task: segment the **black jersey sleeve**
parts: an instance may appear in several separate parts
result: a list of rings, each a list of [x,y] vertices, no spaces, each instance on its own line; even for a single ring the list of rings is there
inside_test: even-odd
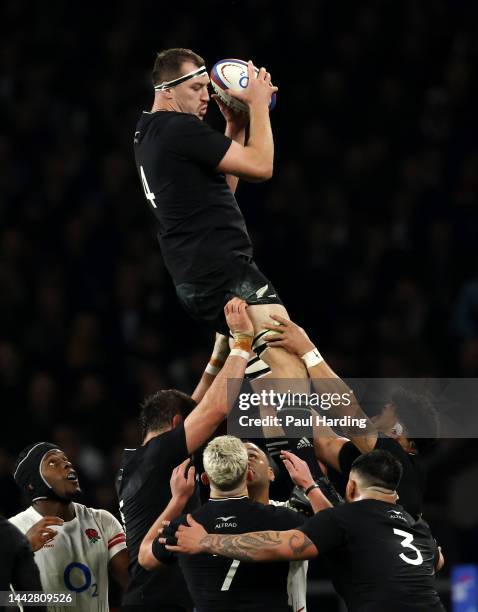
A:
[[[324,553],[344,545],[346,540],[344,531],[334,515],[335,510],[332,508],[321,511],[305,522],[299,529],[311,540],[318,550],[319,554]]]
[[[348,476],[353,462],[362,454],[357,447],[350,441],[344,444],[340,450],[338,458],[338,461],[341,473]]]
[[[280,531],[284,531],[292,529],[295,529],[304,524],[306,520],[306,516],[299,512],[283,507],[271,506],[267,506],[271,516],[271,528]]]
[[[151,439],[147,444],[147,452],[148,462],[153,462],[157,464],[165,465],[165,469],[170,471],[175,467],[184,461],[189,455],[187,448],[184,426],[181,422],[179,425],[171,430],[161,434]]]
[[[34,556],[30,545],[27,539],[19,529],[2,517],[0,524],[0,547],[3,566],[3,572],[9,568],[9,576],[4,576],[0,570],[2,588],[7,588],[10,583],[16,592],[25,591],[43,591],[41,583],[39,570],[34,560]],[[35,610],[46,611],[46,607],[42,606],[36,607],[24,606],[25,612]],[[2,584],[6,578],[7,584]]]
[[[228,150],[232,141],[223,134],[213,129],[206,123],[195,116],[190,114],[178,114],[171,123],[168,133],[169,137],[168,142],[168,147],[174,152],[187,158],[206,165],[215,169]]]

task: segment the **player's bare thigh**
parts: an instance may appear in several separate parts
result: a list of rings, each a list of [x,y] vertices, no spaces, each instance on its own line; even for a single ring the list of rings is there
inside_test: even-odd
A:
[[[308,374],[304,364],[298,357],[280,348],[269,348],[261,354],[261,359],[268,364],[272,371],[270,375],[271,378],[307,378]],[[254,332],[256,336],[266,329],[265,326],[275,322],[269,315],[274,314],[290,319],[285,307],[279,304],[266,304],[264,305],[250,305],[248,308],[248,313],[254,326]]]

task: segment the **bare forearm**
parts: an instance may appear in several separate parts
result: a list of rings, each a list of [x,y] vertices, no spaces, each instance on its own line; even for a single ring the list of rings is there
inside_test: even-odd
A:
[[[249,138],[246,147],[254,151],[256,158],[257,165],[268,169],[272,172],[274,153],[274,146],[272,130],[270,120],[268,107],[264,105],[250,106],[250,123]]]
[[[308,496],[307,496],[311,504],[314,514],[315,514],[325,509],[333,507],[331,503],[325,496],[319,488],[314,488],[309,492]]]
[[[199,404],[187,417],[184,423],[188,452],[192,453],[208,439],[227,416],[234,403],[241,386],[247,364],[246,360],[239,356],[229,356],[221,370]]]
[[[173,497],[168,504],[165,509],[156,520],[148,531],[141,544],[138,559],[141,566],[147,569],[152,569],[161,563],[156,559],[152,553],[152,545],[153,541],[158,535],[159,529],[163,527],[163,521],[170,521],[180,514],[181,514],[187,502],[187,498],[177,498]]]
[[[245,143],[246,133],[245,127],[239,130],[235,130],[231,124],[227,123],[226,126],[225,135],[241,145],[244,146]],[[231,174],[226,174],[225,177],[228,185],[232,193],[234,194],[236,190],[239,181],[238,177]]]
[[[202,376],[191,397],[197,404],[201,401],[212,384],[216,376],[208,373],[204,371]]]
[[[209,534],[202,539],[200,543],[205,552],[245,561],[254,562],[282,560],[294,560],[304,558],[305,550],[314,545],[305,534],[296,530],[286,532],[276,531],[267,531],[248,533],[237,535],[219,535]]]
[[[343,398],[338,401],[332,402],[329,413],[330,417],[340,418],[346,416],[350,417],[352,423],[357,423],[360,419],[366,426],[360,429],[355,425],[342,428],[344,435],[350,439],[360,448],[361,452],[366,452],[373,449],[376,441],[376,430],[372,423],[362,409],[353,392],[348,386],[330,367],[325,360],[318,364],[308,368],[309,375],[312,380],[315,390],[320,394],[328,394],[337,398]]]
[[[229,356],[224,365],[205,395],[203,401],[206,406],[227,406],[232,407],[243,380],[245,370],[248,362],[240,356]]]

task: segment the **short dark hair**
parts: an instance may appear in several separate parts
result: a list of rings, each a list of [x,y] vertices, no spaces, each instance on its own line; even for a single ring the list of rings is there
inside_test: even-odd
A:
[[[143,439],[147,433],[153,431],[158,431],[170,425],[174,416],[179,415],[184,419],[196,406],[196,402],[188,395],[176,389],[170,389],[166,390],[161,390],[146,398],[142,405],[139,419],[142,431]]]
[[[365,482],[369,486],[376,486],[391,490],[396,490],[402,476],[403,470],[402,463],[388,451],[384,450],[374,450],[358,457],[353,463],[351,467],[351,471],[355,471]]]
[[[424,395],[415,393],[404,388],[396,388],[393,393],[391,400],[396,409],[398,419],[405,429],[405,433],[408,439],[412,441],[419,452],[425,451],[437,442],[439,433],[439,421],[437,412],[429,398]]]
[[[204,59],[190,49],[182,48],[172,48],[161,51],[157,54],[152,73],[152,79],[154,87],[166,81],[172,80],[181,76],[181,67],[183,63],[189,61],[194,63],[198,68],[205,65]]]

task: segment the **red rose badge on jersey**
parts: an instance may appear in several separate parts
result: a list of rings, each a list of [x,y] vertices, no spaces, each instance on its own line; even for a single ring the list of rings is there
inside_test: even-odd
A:
[[[87,529],[86,528],[85,533],[91,543],[93,543],[97,542],[100,538],[99,534],[98,534],[97,530],[93,529]]]

